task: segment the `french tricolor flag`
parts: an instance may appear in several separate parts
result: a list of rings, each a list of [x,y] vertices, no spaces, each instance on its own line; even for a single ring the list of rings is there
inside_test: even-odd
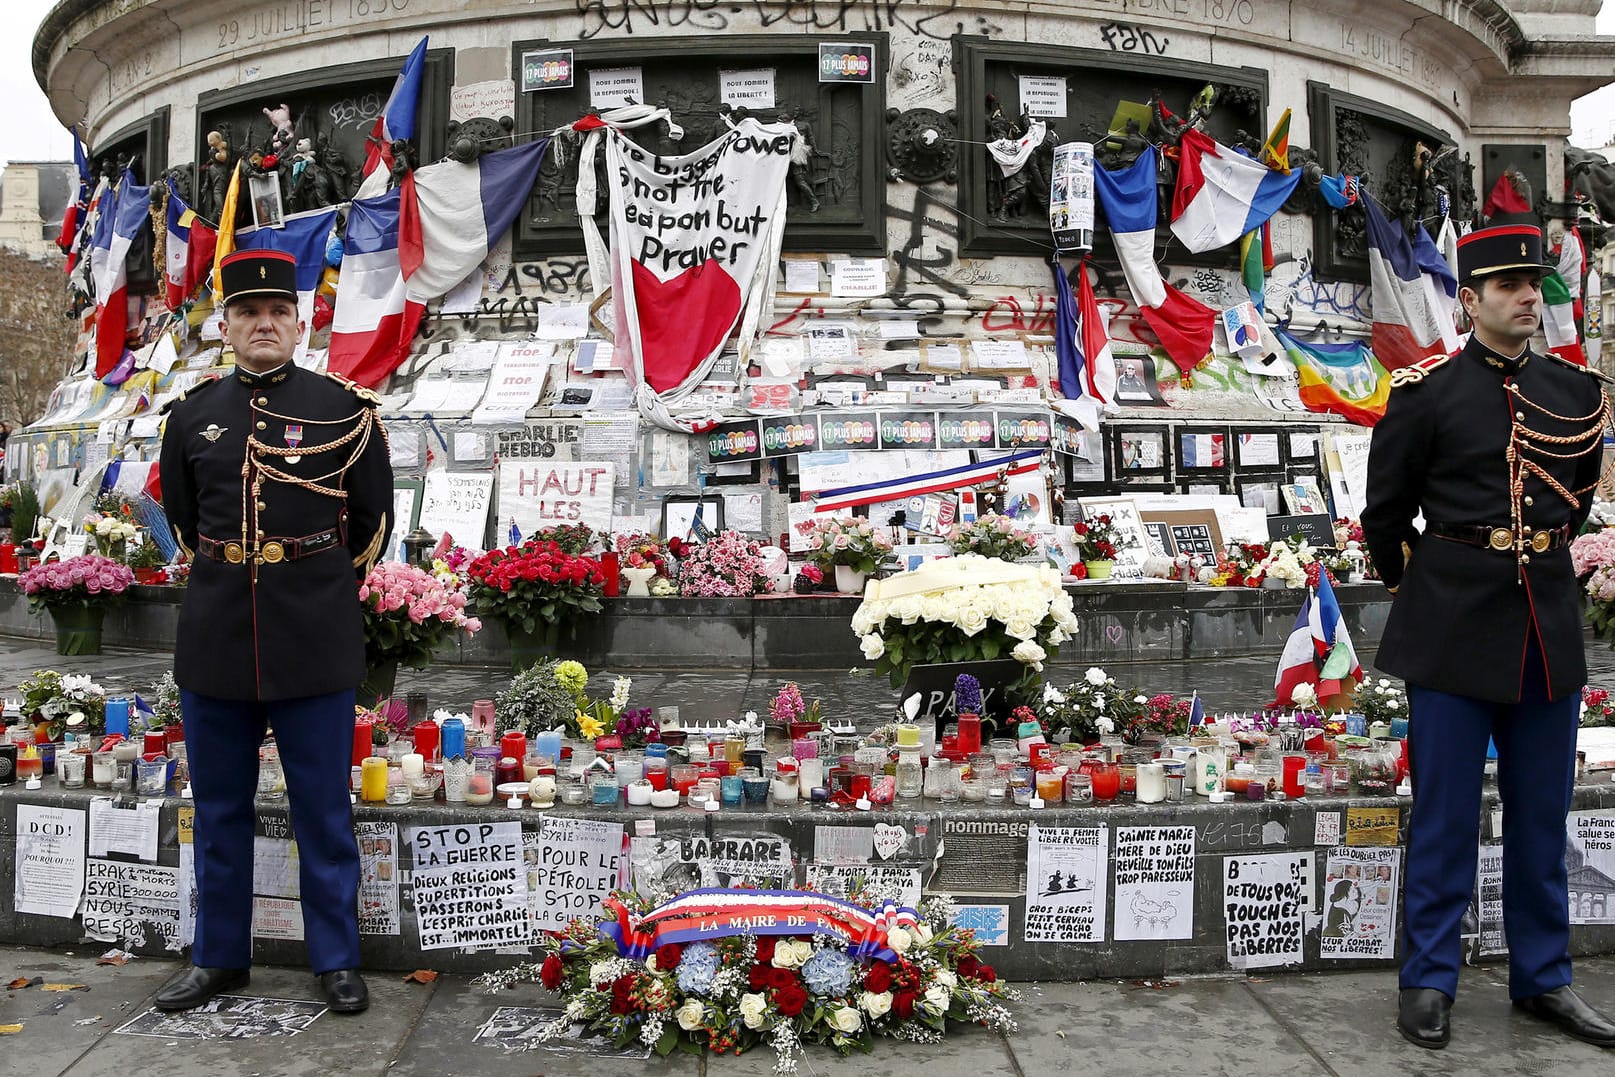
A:
[[[1150,146],[1129,168],[1113,171],[1097,167],[1094,173],[1096,194],[1106,216],[1113,242],[1131,293],[1144,318],[1175,365],[1186,373],[1192,371],[1210,354],[1217,313],[1165,282],[1153,258],[1157,215],[1157,150]]]
[[[1085,258],[1077,271],[1078,281],[1077,296],[1073,299],[1071,286],[1057,259],[1054,264],[1056,298],[1055,333],[1060,389],[1071,405],[1060,409],[1091,431],[1097,431],[1103,408],[1113,401],[1117,379],[1116,364],[1110,348],[1107,311],[1096,302]]]
[[[887,480],[826,490],[815,495],[815,513],[832,513],[868,504],[905,499],[926,494],[959,489],[993,480],[1001,475],[1012,476],[1036,472],[1040,466],[1042,449],[1032,449],[970,464]]]
[[[424,307],[407,303],[399,256],[399,225],[401,189],[394,189],[374,198],[352,201],[345,236],[329,353],[329,369],[367,387],[378,386],[406,358]]]
[[[1411,242],[1401,226],[1390,221],[1381,206],[1365,192],[1361,200],[1366,214],[1372,309],[1372,346],[1375,357],[1388,370],[1406,366],[1435,354],[1450,355],[1460,347],[1452,312],[1456,286],[1455,276],[1421,223],[1417,229],[1418,245]]]
[[[202,221],[183,200],[170,179],[165,216],[166,243],[165,248],[165,304],[170,311],[179,309],[211,270],[217,236],[216,230]]]
[[[128,305],[126,259],[141,229],[149,226],[149,186],[135,184],[132,172],[126,168],[110,198],[110,205],[103,204],[91,248],[91,265],[97,306],[95,376],[103,379],[116,367],[125,349],[128,326]]]
[[[393,162],[392,141],[402,139],[413,139],[415,135],[420,89],[423,80],[425,59],[429,37],[423,37],[409,55],[367,139],[366,159],[361,174],[365,179],[355,197],[368,197],[383,191]],[[369,180],[379,171],[381,179],[372,191]]]
[[[1261,227],[1275,213],[1294,190],[1302,175],[1298,169],[1286,174],[1220,144],[1192,127],[1182,134],[1177,184],[1174,194],[1171,229],[1188,250],[1198,253],[1224,246]]]
[[[1326,705],[1334,698],[1350,693],[1362,679],[1362,670],[1326,572],[1320,571],[1317,585],[1310,590],[1309,598],[1300,611],[1280,657],[1275,684],[1277,706],[1294,706],[1293,690],[1302,683],[1313,685],[1319,704]]]

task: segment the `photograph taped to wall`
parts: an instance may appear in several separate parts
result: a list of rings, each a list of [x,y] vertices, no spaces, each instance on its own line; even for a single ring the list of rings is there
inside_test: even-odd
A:
[[[1166,450],[1165,432],[1160,428],[1150,427],[1140,428],[1112,427],[1112,439],[1115,477],[1120,481],[1136,475],[1165,475],[1171,470]]]

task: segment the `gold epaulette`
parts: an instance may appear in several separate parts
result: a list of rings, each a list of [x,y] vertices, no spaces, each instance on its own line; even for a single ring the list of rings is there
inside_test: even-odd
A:
[[[1546,357],[1554,360],[1563,365],[1581,373],[1599,380],[1607,384],[1615,385],[1615,378],[1590,366],[1576,363],[1552,351],[1542,352]]]
[[[1427,375],[1448,362],[1450,357],[1439,353],[1394,370],[1390,374],[1390,384],[1393,388],[1409,385],[1416,385],[1423,381]]]
[[[382,403],[379,394],[368,388],[359,385],[353,381],[333,372],[328,371],[324,375],[351,392],[363,402],[372,406],[378,406]]]
[[[219,377],[208,377],[182,391],[177,398],[166,403],[161,410],[164,415],[177,404],[186,400],[189,395],[197,393],[223,379]]]

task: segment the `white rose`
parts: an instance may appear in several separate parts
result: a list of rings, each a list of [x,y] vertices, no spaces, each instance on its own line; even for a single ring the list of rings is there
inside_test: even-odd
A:
[[[1312,684],[1304,682],[1295,686],[1292,690],[1291,701],[1292,705],[1303,707],[1309,707],[1317,704],[1317,697],[1315,688]]]
[[[1102,668],[1096,667],[1090,667],[1085,673],[1085,679],[1089,685],[1099,686],[1104,684],[1108,678],[1106,673]]]
[[[880,624],[880,619],[873,617],[868,603],[863,603],[855,612],[851,621],[851,629],[860,636],[873,631]]]
[[[1381,686],[1388,687],[1391,685],[1391,681],[1387,678],[1382,678],[1377,682]]]
[[[777,967],[789,969],[797,968],[811,956],[812,948],[810,943],[793,940],[782,940],[776,944],[775,955],[772,964]]]
[[[906,595],[893,601],[890,610],[892,616],[898,618],[904,625],[912,625],[920,619],[923,609],[923,599],[917,595]]]
[[[1065,630],[1057,626],[1049,632],[1049,640],[1050,644],[1057,646],[1065,642],[1069,637]]]
[[[879,659],[886,651],[884,642],[879,635],[871,633],[861,637],[861,648],[864,657],[869,660]]]
[[[1395,710],[1400,709],[1400,701],[1394,698],[1391,698],[1386,701],[1385,705],[1388,710]]]
[[[754,1030],[760,1030],[764,1025],[768,1011],[767,1002],[764,996],[758,993],[747,993],[740,998],[739,1009],[743,1022],[747,1028]]]
[[[923,996],[923,1004],[933,1012],[939,1014],[945,1013],[951,1000],[951,990],[939,984],[934,984],[926,989]]]
[[[830,1017],[831,1024],[839,1031],[846,1034],[856,1033],[862,1026],[863,1022],[862,1016],[856,1008],[850,1007],[841,1007],[833,1012]]]
[[[677,1019],[680,1027],[686,1031],[694,1031],[702,1026],[704,1015],[704,1007],[701,1001],[693,998],[686,1001],[676,1012]]]
[[[653,953],[646,957],[644,964],[645,969],[649,972],[657,972],[657,967],[655,954]]]
[[[1102,734],[1107,735],[1114,732],[1114,723],[1109,717],[1099,717],[1096,721],[1095,725],[1097,730]]]
[[[1142,694],[1140,694],[1134,697],[1134,702],[1138,704],[1147,704],[1149,698]]]
[[[954,622],[958,628],[968,636],[974,636],[987,628],[988,616],[978,607],[972,605],[959,610]]]
[[[1036,628],[1034,623],[1025,619],[1016,618],[1005,622],[1005,630],[1008,635],[1018,640],[1029,641],[1034,639],[1036,635]]]
[[[604,983],[610,982],[613,978],[609,966],[603,960],[592,965],[590,969],[590,976],[591,986],[597,987]]]
[[[891,1008],[893,997],[891,991],[876,993],[865,991],[860,994],[860,1007],[873,1018],[878,1018],[885,1015]]]
[[[1031,640],[1025,640],[1014,647],[1012,651],[1012,657],[1025,664],[1032,666],[1036,669],[1041,670],[1043,661],[1046,657],[1045,649]]]
[[[915,937],[922,945],[930,942],[933,936],[933,932],[925,922],[918,922],[913,931]]]
[[[893,951],[900,954],[907,952],[913,941],[911,934],[905,929],[901,927],[894,927],[888,932],[887,939],[888,944]]]
[[[939,968],[934,975],[934,982],[948,988],[951,992],[957,985],[957,977],[952,971],[945,968]]]

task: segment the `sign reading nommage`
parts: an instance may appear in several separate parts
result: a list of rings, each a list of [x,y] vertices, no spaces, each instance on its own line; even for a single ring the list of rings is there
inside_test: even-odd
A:
[[[747,363],[762,311],[771,310],[786,208],[786,181],[799,140],[792,124],[764,124],[749,116],[708,145],[683,156],[663,157],[644,150],[614,127],[608,133],[608,181],[612,186],[610,223],[612,283],[620,339],[626,337],[633,377],[640,382],[640,409],[660,426],[689,432],[709,418],[704,413],[680,415],[671,410],[703,380],[728,338],[739,328],[740,360]]]

